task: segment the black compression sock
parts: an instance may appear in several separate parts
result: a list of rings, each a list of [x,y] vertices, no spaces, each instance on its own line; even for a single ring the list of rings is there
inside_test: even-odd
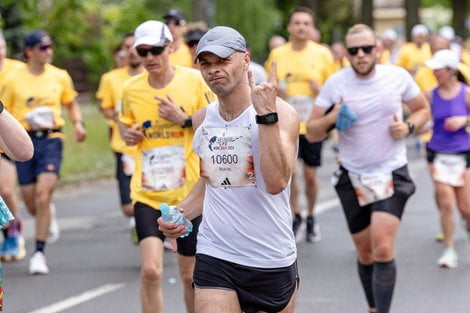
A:
[[[373,292],[372,285],[372,281],[374,265],[372,264],[362,264],[358,261],[357,263],[358,267],[358,271],[362,286],[366,296],[369,307],[370,308],[375,308],[374,294]]]
[[[44,253],[44,251],[46,243],[45,241],[36,240],[36,250],[34,251],[39,251]]]
[[[388,262],[375,262],[374,266],[373,275],[373,287],[375,302],[377,310],[377,313],[388,313],[390,309],[391,304],[396,280],[396,267],[395,260],[392,260]]]

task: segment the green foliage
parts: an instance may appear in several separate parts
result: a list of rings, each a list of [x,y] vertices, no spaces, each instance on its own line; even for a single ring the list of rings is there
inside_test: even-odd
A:
[[[87,103],[81,105],[82,110],[87,132],[87,137],[85,141],[80,143],[75,142],[73,136],[73,131],[70,123],[67,122],[64,128],[66,136],[64,147],[63,161],[61,171],[61,178],[62,182],[72,182],[82,178],[111,177],[114,173],[114,159],[108,143],[108,136],[109,132],[107,124],[96,106]]]
[[[245,37],[251,48],[255,59],[262,60],[261,57],[264,57],[268,40],[278,24],[281,24],[281,13],[276,9],[272,0],[260,0],[256,1],[248,0],[216,0],[216,14],[215,18],[216,24],[220,25],[229,26],[235,28]]]

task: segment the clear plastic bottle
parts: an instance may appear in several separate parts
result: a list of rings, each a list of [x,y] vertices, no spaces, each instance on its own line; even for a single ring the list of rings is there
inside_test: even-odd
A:
[[[183,238],[189,235],[192,230],[193,226],[190,220],[185,217],[178,209],[178,208],[174,206],[170,206],[166,203],[162,203],[160,206],[160,212],[161,210],[163,220],[173,223],[177,225],[182,225],[187,229],[186,233],[180,236],[180,238]]]

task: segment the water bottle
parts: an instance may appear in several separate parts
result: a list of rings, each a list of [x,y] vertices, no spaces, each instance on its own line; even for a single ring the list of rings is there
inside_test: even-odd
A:
[[[178,208],[174,206],[170,206],[166,203],[162,203],[160,206],[160,210],[162,215],[163,220],[173,223],[177,225],[182,225],[187,229],[186,233],[180,236],[180,238],[183,238],[189,235],[192,230],[193,226],[190,220],[185,217],[178,209]]]

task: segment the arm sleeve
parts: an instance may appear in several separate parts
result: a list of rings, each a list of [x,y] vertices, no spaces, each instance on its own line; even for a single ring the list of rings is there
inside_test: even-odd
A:
[[[404,90],[402,95],[402,99],[403,101],[407,101],[412,99],[419,95],[420,91],[419,87],[412,77],[406,70],[402,69],[399,69],[402,71],[402,75],[403,77],[402,82],[404,85]]]
[[[335,103],[335,99],[337,102],[339,99],[337,101],[337,95],[335,95],[335,89],[333,88],[335,84],[334,81],[334,76],[332,76],[332,77],[328,79],[320,90],[320,92],[318,96],[315,100],[315,106],[317,106],[321,108],[328,108]]]
[[[100,84],[98,90],[95,97],[101,101],[100,106],[103,109],[113,109],[114,107],[113,99],[112,95],[111,88],[110,80],[107,75],[103,75],[100,81]]]

